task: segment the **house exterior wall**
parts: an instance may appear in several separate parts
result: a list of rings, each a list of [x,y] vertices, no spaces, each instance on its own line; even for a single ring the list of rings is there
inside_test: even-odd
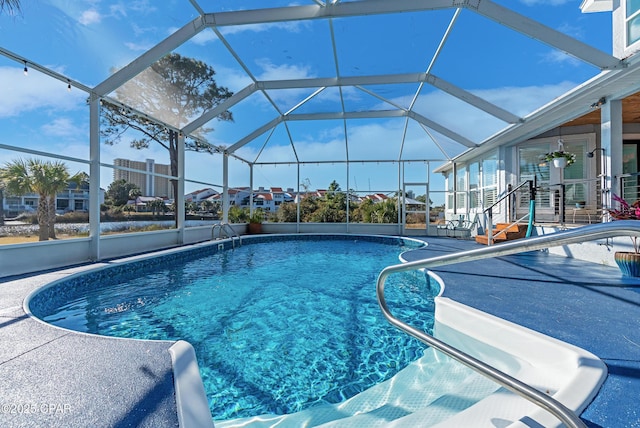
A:
[[[78,189],[75,184],[71,184],[66,189],[56,195],[56,209],[59,213],[71,211],[88,211],[89,205],[89,192],[88,188],[84,188]],[[22,213],[35,213],[37,209],[39,197],[36,193],[19,196],[5,196],[2,202],[6,217],[14,217]],[[100,203],[104,203],[104,190],[100,188],[100,194],[99,199]]]

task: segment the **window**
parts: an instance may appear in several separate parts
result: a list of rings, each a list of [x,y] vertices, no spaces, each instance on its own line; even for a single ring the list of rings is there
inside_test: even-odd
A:
[[[468,210],[481,209],[493,204],[496,200],[498,180],[498,152],[495,151],[486,158],[474,162],[465,167],[458,164],[455,173],[455,178],[452,172],[447,173],[447,204],[446,209],[453,212],[454,206],[457,213],[463,213]]]
[[[572,153],[576,155],[576,160],[574,164],[564,169],[565,197],[566,204],[574,204],[578,202],[586,202],[589,198],[589,182],[586,181],[586,151],[587,145],[586,141],[564,143],[565,151]]]
[[[626,46],[629,47],[640,39],[640,0],[626,0],[625,5],[626,12],[625,13],[626,41]]]
[[[446,179],[446,183],[447,187],[446,188],[447,198],[446,209],[448,210],[452,210],[454,205],[453,203],[454,199],[454,184],[452,172],[447,172]]]
[[[543,145],[524,147],[519,148],[519,173],[518,184],[528,180],[535,180],[539,188],[536,194],[536,205],[539,207],[550,207],[550,191],[549,187],[550,181],[550,173],[551,165],[541,160],[542,156],[551,150],[556,150],[547,143]],[[522,195],[519,200],[518,206],[522,208],[528,208],[529,204],[529,195]]]
[[[640,148],[640,141],[634,140],[625,140],[623,147],[623,175],[621,181],[621,191],[623,198],[629,201],[634,201],[640,199],[640,190],[638,176],[636,174],[638,171],[638,163]]]
[[[469,166],[469,204],[471,209],[478,208],[481,206],[480,185],[480,165],[477,161]]]
[[[498,167],[497,152],[482,161],[482,190],[483,206],[486,207],[490,206],[496,202],[497,198],[498,172]]]
[[[464,211],[466,207],[466,197],[465,199],[467,189],[466,186],[466,176],[467,170],[465,167],[459,166],[456,170],[456,175],[455,204],[456,212]]]
[[[551,208],[558,204],[553,200],[559,197],[561,189],[561,184],[564,185],[565,196],[565,204],[573,204],[584,201],[588,203],[590,199],[590,194],[594,194],[593,183],[586,180],[588,165],[586,154],[589,143],[588,138],[571,141],[564,141],[564,151],[575,154],[576,160],[574,164],[563,169],[557,168],[542,159],[545,153],[558,150],[557,140],[527,146],[519,148],[519,178],[518,183],[528,180],[536,180],[538,188],[536,195],[536,205],[540,208]],[[519,208],[528,208],[528,195],[523,195],[519,202]]]

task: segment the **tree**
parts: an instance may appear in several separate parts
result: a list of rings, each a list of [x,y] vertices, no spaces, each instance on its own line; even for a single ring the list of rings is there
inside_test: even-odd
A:
[[[130,199],[134,199],[141,195],[140,189],[136,184],[128,182],[124,179],[120,179],[112,182],[109,186],[106,192],[106,199],[114,206],[125,206]]]
[[[14,15],[20,12],[21,8],[19,0],[0,0],[0,11],[5,11],[10,15]]]
[[[185,211],[189,213],[194,213],[198,211],[198,205],[196,202],[190,201],[192,202],[185,202]]]
[[[355,210],[354,217],[360,221],[366,223],[372,223],[372,214],[374,210],[375,206],[374,202],[368,198],[361,201],[358,205]]]
[[[297,204],[293,202],[283,202],[279,207],[276,214],[277,221],[282,222],[297,222]]]
[[[346,221],[346,195],[342,192],[339,184],[334,180],[329,186],[328,190],[322,199],[318,201],[318,206],[317,208],[311,217],[311,221],[316,222],[332,222],[337,223]]]
[[[228,219],[230,223],[237,223],[246,222],[249,217],[248,210],[243,209],[235,205],[229,207],[228,215]]]
[[[5,187],[6,185],[4,181],[0,178],[0,226],[4,226],[4,195]]]
[[[158,215],[163,214],[166,210],[166,206],[163,200],[159,198],[157,198],[146,203],[147,208],[152,210],[152,216],[155,217]]]
[[[170,53],[152,65],[135,79],[128,82],[116,90],[117,99],[124,104],[141,111],[176,128],[180,128],[196,117],[220,104],[234,94],[226,88],[217,86],[214,77],[215,73],[214,69],[202,61],[182,56],[176,53]],[[147,148],[153,143],[157,143],[169,151],[171,176],[178,177],[178,132],[151,120],[146,116],[140,115],[105,100],[102,105],[102,119],[101,133],[106,143],[111,145],[119,142],[128,130],[138,131],[143,137],[131,141],[130,146],[139,149]],[[215,153],[219,148],[197,139],[186,138],[185,149],[200,152]],[[226,111],[217,116],[218,120],[233,121],[231,112]],[[172,180],[173,198],[177,197],[178,189],[176,180]],[[212,129],[204,128],[195,137],[200,137]]]
[[[59,161],[51,162],[45,162],[38,159],[27,160],[19,159],[5,164],[0,173],[0,179],[6,183],[6,189],[7,193],[18,196],[30,193],[37,193],[39,197],[37,212],[37,216],[39,227],[39,240],[44,241],[50,238],[55,239],[55,202],[56,194],[66,188],[70,181],[79,181],[82,177],[78,174],[71,177],[65,164]]]
[[[142,192],[141,191],[137,186],[138,185],[133,185],[136,187],[131,187],[129,190],[128,195],[128,199],[131,200],[135,200],[139,197],[142,196]]]
[[[215,202],[211,201],[213,200],[205,199],[200,204],[201,210],[202,210],[208,213],[212,212],[216,206]]]
[[[371,222],[376,223],[396,223],[398,220],[398,214],[397,199],[391,198],[378,203],[373,205],[373,210],[371,214]]]
[[[300,218],[301,222],[314,222],[314,214],[319,207],[319,203],[318,198],[313,195],[308,195],[308,194],[301,197],[300,202]]]

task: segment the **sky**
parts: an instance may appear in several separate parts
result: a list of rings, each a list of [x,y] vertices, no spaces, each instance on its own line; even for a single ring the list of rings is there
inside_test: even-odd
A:
[[[371,16],[219,27],[219,34],[207,28],[174,51],[201,60],[215,69],[217,83],[236,93],[255,81],[429,72],[518,116],[524,116],[600,72],[592,66],[502,26],[468,10],[461,11],[438,57],[433,57],[454,14],[454,9]],[[258,136],[235,153],[245,160],[280,164],[254,167],[254,186],[296,188],[301,181],[313,188],[326,188],[334,179],[343,187],[365,192],[395,190],[401,182],[431,181],[431,189],[444,186],[440,174],[427,175],[423,160],[430,160],[432,169],[467,148],[434,129],[400,118],[290,121]],[[39,64],[88,87],[94,87],[200,15],[193,3],[209,14],[259,8],[317,4],[310,0],[287,1],[205,0],[128,1],[72,0],[23,0],[20,15],[0,14],[0,47],[35,64]],[[257,92],[232,108],[233,122],[210,121],[206,138],[212,144],[229,147],[283,113],[335,113],[344,110],[360,112],[408,108],[476,144],[508,125],[504,122],[470,106],[433,86],[412,84],[364,85],[359,87],[290,89]],[[25,77],[22,63],[0,55],[0,163],[45,154],[62,157],[72,172],[87,170],[89,133],[87,93],[37,72],[32,66]],[[581,14],[580,1],[546,0],[504,0],[495,2],[611,54],[611,13]],[[186,191],[222,184],[221,157],[198,153],[186,153]],[[157,163],[169,164],[167,151],[158,146],[136,151],[126,143],[137,135],[128,133],[118,145],[101,145],[101,162],[110,165],[117,157],[142,161],[153,158]],[[228,183],[240,187],[249,185],[249,167],[231,158]],[[103,167],[100,186],[106,188],[112,180],[112,169]],[[383,160],[414,160],[399,172],[397,165]],[[28,153],[10,151],[10,146],[25,149]],[[354,161],[347,172],[344,159]],[[297,172],[296,158],[305,162]]]

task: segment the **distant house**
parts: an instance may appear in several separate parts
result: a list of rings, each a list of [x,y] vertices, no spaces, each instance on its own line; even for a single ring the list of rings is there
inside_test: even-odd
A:
[[[81,211],[88,212],[89,208],[89,186],[87,182],[80,185],[74,182],[69,182],[67,187],[56,195],[56,212],[60,214],[73,211]],[[35,192],[20,196],[6,196],[2,202],[6,217],[14,217],[22,213],[35,213],[37,209],[39,197]],[[104,203],[104,197],[105,193],[104,189],[100,189],[100,204]]]
[[[375,193],[377,194],[367,195],[362,198],[371,200],[375,203],[382,202],[390,198],[386,195],[381,193]]]
[[[219,193],[213,189],[209,188],[201,189],[192,192],[185,195],[185,202],[192,202],[199,203],[203,201],[219,195]]]
[[[153,208],[151,202],[159,200],[167,205],[170,203],[167,199],[159,197],[147,196],[139,196],[134,200],[130,200],[127,202],[127,206],[134,207],[135,211],[140,212],[149,212],[156,211],[158,208]]]

